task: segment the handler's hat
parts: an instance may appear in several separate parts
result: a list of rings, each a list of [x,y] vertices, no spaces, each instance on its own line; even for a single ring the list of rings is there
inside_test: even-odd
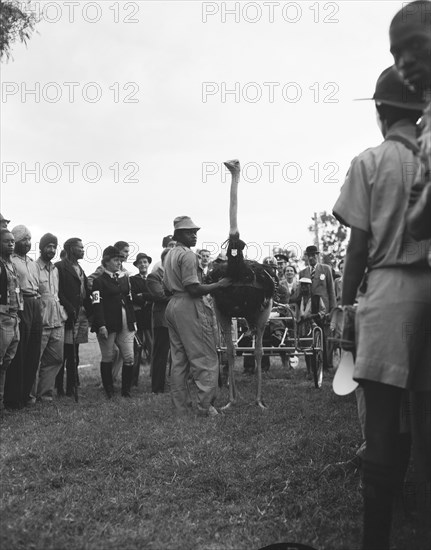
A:
[[[0,222],[6,222],[7,224],[10,223],[10,220],[7,220],[0,212]]]
[[[183,229],[188,230],[198,230],[201,228],[197,226],[196,226],[189,216],[179,216],[174,219],[174,231]]]
[[[299,283],[301,283],[312,284],[312,280],[310,278],[306,277],[303,277],[299,279]]]
[[[134,266],[137,267],[138,262],[142,259],[146,258],[151,265],[152,261],[152,258],[146,254],[144,253],[138,253],[136,259],[133,263]]]
[[[377,81],[375,91],[372,98],[365,98],[357,99],[357,101],[366,100],[374,100],[377,104],[385,104],[409,110],[416,110],[420,111],[424,110],[427,104],[424,99],[422,90],[412,90],[410,86],[405,83],[400,76],[395,66],[393,65],[382,72]]]

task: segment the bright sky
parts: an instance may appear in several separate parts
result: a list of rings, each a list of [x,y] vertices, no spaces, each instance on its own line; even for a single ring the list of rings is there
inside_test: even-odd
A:
[[[388,37],[389,22],[404,2],[396,1],[287,2],[282,0],[257,2],[145,1],[33,1],[33,8],[46,13],[27,47],[15,44],[11,61],[2,65],[1,134],[1,213],[11,221],[9,227],[25,223],[33,233],[33,254],[41,235],[48,231],[57,235],[60,243],[72,236],[81,237],[86,245],[84,268],[89,274],[100,261],[100,250],[119,239],[134,243],[132,261],[139,250],[159,259],[162,237],[173,232],[173,217],[188,214],[200,227],[198,247],[205,246],[216,253],[228,234],[229,179],[221,162],[237,157],[245,168],[240,183],[238,216],[241,235],[249,244],[248,255],[255,260],[268,255],[273,242],[302,249],[314,240],[308,229],[314,212],[331,211],[352,158],[364,149],[381,142],[372,102],[353,102],[354,98],[371,97],[378,75],[392,63]]]

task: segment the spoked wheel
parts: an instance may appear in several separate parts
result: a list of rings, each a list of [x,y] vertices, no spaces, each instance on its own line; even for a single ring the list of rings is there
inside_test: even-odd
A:
[[[323,354],[322,339],[322,335],[320,330],[315,330],[313,338],[313,354],[311,359],[311,363],[314,383],[315,388],[317,389],[321,388],[323,380]]]

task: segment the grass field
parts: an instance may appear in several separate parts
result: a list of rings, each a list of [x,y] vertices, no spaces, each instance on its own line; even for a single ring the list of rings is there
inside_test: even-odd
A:
[[[179,422],[172,416],[169,394],[154,397],[150,392],[148,367],[144,367],[139,386],[128,401],[119,397],[107,402],[99,385],[97,345],[93,342],[81,348],[81,365],[92,365],[80,369],[81,386],[79,404],[68,397],[8,415],[1,425],[1,550],[40,549],[137,549],[226,550],[257,549],[275,542],[295,542],[329,550],[359,548],[361,535],[361,498],[359,473],[353,468],[338,463],[351,459],[360,441],[354,396],[338,397],[333,394],[329,374],[321,390],[315,390],[304,375],[304,370],[285,371],[278,359],[273,359],[270,373],[264,378],[264,396],[269,408],[263,412],[253,404],[255,377],[241,375],[241,358],[237,366],[241,402],[233,411],[213,419],[194,418]],[[431,547],[431,538],[425,528],[404,520],[402,512],[397,510],[393,536],[393,549],[420,550]],[[227,403],[227,388],[222,388],[217,406]]]

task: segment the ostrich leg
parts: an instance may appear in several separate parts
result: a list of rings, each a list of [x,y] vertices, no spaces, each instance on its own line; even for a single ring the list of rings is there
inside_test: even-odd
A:
[[[235,357],[234,345],[232,338],[232,322],[231,318],[225,316],[216,309],[216,313],[223,335],[226,344],[229,373],[229,401],[226,406],[222,407],[221,410],[226,410],[236,404],[237,395],[234,375]]]

